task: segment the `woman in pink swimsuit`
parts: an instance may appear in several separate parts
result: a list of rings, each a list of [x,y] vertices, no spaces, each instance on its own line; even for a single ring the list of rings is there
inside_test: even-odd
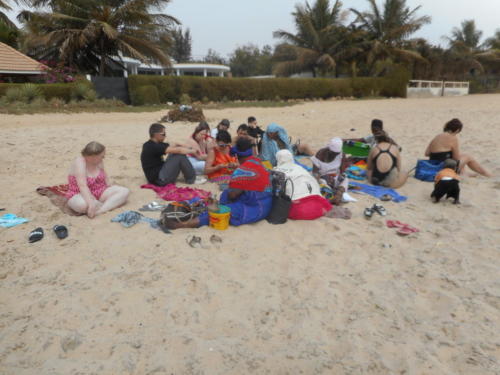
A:
[[[104,170],[103,161],[105,154],[105,147],[101,144],[97,142],[89,142],[81,152],[82,155],[75,160],[70,168],[68,179],[69,185],[69,189],[67,194],[68,202],[68,206],[75,211],[84,214],[91,218],[120,206],[126,202],[129,194],[129,189],[117,185],[110,186],[107,176]]]

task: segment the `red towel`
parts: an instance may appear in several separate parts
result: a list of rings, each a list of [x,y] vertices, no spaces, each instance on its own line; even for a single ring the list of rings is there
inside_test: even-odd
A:
[[[159,186],[151,184],[141,185],[141,188],[151,189],[155,191],[159,197],[167,201],[184,201],[192,199],[197,197],[205,200],[212,196],[210,192],[200,189],[185,187],[178,187],[174,184],[170,184],[163,186]]]

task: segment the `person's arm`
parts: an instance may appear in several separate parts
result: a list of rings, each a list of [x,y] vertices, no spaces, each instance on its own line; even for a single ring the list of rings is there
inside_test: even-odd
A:
[[[228,193],[228,198],[233,201],[237,199],[244,191],[240,189],[230,189]]]
[[[94,197],[91,192],[87,184],[86,166],[85,159],[79,157],[75,162],[74,174],[80,193],[85,201],[87,205],[87,215],[92,219],[95,215],[97,208]]]
[[[425,151],[425,156],[428,157],[430,156],[430,147],[432,143],[431,141],[427,147]]]
[[[204,174],[208,175],[226,167],[226,165],[225,164],[221,164],[214,166],[213,165],[215,158],[215,154],[214,149],[210,150],[207,156],[207,157],[204,170]]]
[[[373,160],[374,156],[373,155],[375,151],[375,148],[372,148],[367,159],[367,170],[366,168],[367,179],[370,183],[373,171],[374,166],[373,165]]]
[[[102,169],[102,170],[105,176],[105,182],[107,186],[111,186],[111,182],[110,182],[108,174],[106,173],[104,168],[104,164],[102,161],[99,167]]]
[[[453,138],[451,142],[452,143],[451,146],[452,158],[455,160],[460,160],[460,154],[458,140],[456,136],[453,136]]]

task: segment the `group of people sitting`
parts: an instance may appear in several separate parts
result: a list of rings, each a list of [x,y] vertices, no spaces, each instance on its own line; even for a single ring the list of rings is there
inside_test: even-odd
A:
[[[331,139],[326,146],[314,153],[307,144],[297,142],[293,144],[285,129],[279,125],[272,122],[264,131],[257,124],[255,117],[249,117],[247,123],[239,126],[236,137],[232,138],[229,132],[230,122],[223,119],[213,131],[206,122],[200,123],[186,142],[178,143],[166,143],[166,127],[158,123],[152,124],[149,129],[150,139],[143,144],[140,158],[145,177],[149,183],[160,186],[175,183],[182,172],[185,183],[192,184],[203,181],[201,176],[206,175],[210,181],[221,185],[220,203],[231,207],[230,224],[237,226],[262,220],[270,213],[272,206],[272,187],[270,177],[272,170],[282,172],[291,183],[286,186],[286,192],[292,201],[289,218],[299,220],[311,220],[322,216],[332,208],[332,204],[339,204],[348,187],[348,179],[344,172],[351,162],[342,151],[345,141],[360,141],[371,145],[371,150],[367,159],[367,178],[372,184],[395,188],[403,186],[409,175],[401,169],[401,149],[384,130],[382,120],[373,120],[371,126],[372,134],[364,138],[347,140],[336,137]],[[105,147],[97,142],[91,142],[82,151],[81,156],[74,161],[69,172],[68,206],[75,211],[93,217],[124,204],[130,192],[127,188],[109,184],[103,163]],[[455,159],[458,165],[458,173],[463,174],[466,166],[484,176],[492,176],[473,157],[460,153],[457,135],[461,132],[463,125],[458,119],[453,119],[444,126],[443,133],[435,136],[424,153],[432,160]],[[186,222],[171,221],[170,228],[208,226],[208,212],[198,217]],[[308,156],[312,163],[312,172],[296,158],[301,155]],[[326,199],[322,194],[323,185],[332,191],[333,199]]]

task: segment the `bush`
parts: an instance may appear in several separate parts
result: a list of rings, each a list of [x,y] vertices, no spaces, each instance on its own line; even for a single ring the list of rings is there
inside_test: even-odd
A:
[[[192,102],[191,97],[187,94],[182,94],[179,100],[180,104],[183,105],[190,105]]]
[[[22,98],[28,103],[30,103],[37,98],[41,97],[43,96],[41,91],[36,84],[28,83],[22,85],[19,89],[21,93]]]
[[[174,122],[178,121],[193,122],[198,122],[205,121],[205,117],[201,108],[197,107],[192,107],[188,110],[180,110],[180,108],[175,108],[169,111],[166,116],[162,117],[161,122]]]
[[[94,101],[96,97],[95,91],[92,88],[85,84],[81,82],[75,85],[71,93],[71,99],[73,100],[80,101],[86,99],[86,97],[94,95]]]
[[[10,87],[6,90],[5,94],[5,98],[8,103],[19,102],[17,101],[22,101],[24,100],[20,87]]]
[[[49,100],[49,106],[56,109],[62,108],[66,103],[64,100],[56,97],[54,97]]]
[[[93,87],[91,82],[85,80],[81,80],[74,83],[67,83],[45,84],[31,84],[37,87],[40,91],[41,95],[49,102],[52,98],[60,98],[66,102],[70,101],[72,97],[72,93],[76,90],[77,85],[85,85],[90,89]],[[26,84],[6,83],[0,83],[0,96],[6,95],[7,91],[11,88],[20,88]]]
[[[152,85],[144,85],[146,86],[141,86],[137,88],[136,92],[131,96],[131,100],[133,105],[148,105],[159,104],[160,102],[159,92],[156,86]]]
[[[145,86],[153,86],[157,88],[160,102],[171,102],[180,103],[182,95],[187,93],[192,101],[210,101],[261,100],[273,101],[278,96],[281,100],[300,99],[326,99],[332,97],[349,97],[354,96],[358,97],[371,96],[405,96],[408,77],[406,72],[396,70],[386,77],[380,78],[349,78],[331,79],[321,78],[307,79],[303,78],[297,79],[285,78],[263,79],[203,77],[134,75],[129,77],[128,82],[129,92],[133,105],[141,105],[142,101],[139,89]]]

